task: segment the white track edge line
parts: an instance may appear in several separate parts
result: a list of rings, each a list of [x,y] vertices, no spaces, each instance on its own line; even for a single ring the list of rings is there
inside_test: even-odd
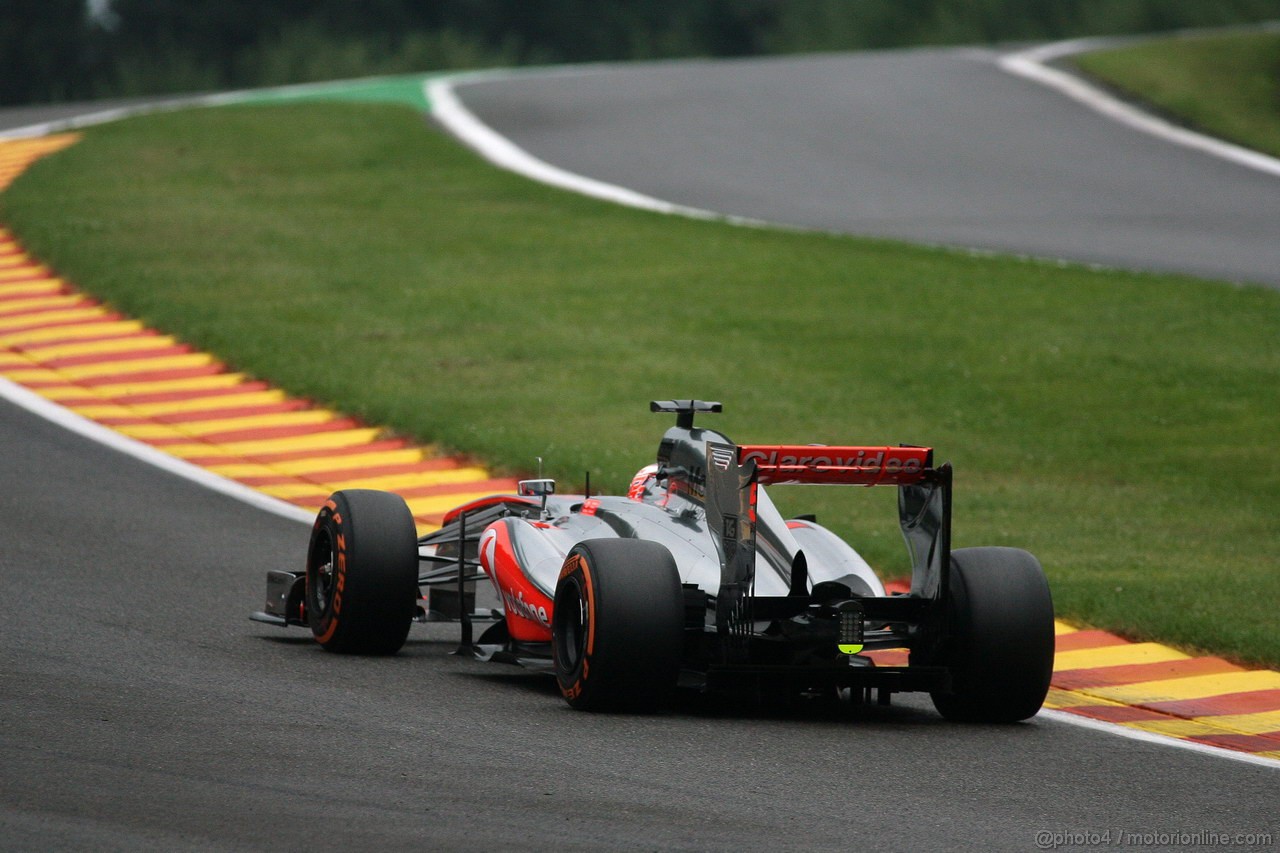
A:
[[[1089,51],[1132,40],[1100,38],[1084,38],[1051,43],[1000,57],[997,61],[998,67],[1007,73],[1027,79],[1053,89],[1102,115],[1136,130],[1191,149],[1264,173],[1280,177],[1280,159],[1178,126],[1129,104],[1076,76],[1049,66],[1045,63],[1070,55]]]
[[[461,74],[424,80],[423,87],[432,115],[465,144],[494,165],[541,183],[590,197],[626,206],[664,214],[750,226],[767,226],[764,222],[743,217],[736,217],[666,201],[617,185],[580,175],[550,164],[529,153],[485,124],[461,103],[453,90],[456,85],[493,78],[498,75]]]
[[[1097,720],[1060,710],[1044,709],[1037,714],[1035,719],[1041,718],[1157,745],[1179,748],[1217,758],[1223,758],[1280,771],[1280,760],[1258,755],[1196,742],[1128,727],[1113,723]]]
[[[178,110],[194,106],[211,106],[227,102],[236,92],[223,95],[209,95],[107,109],[21,127],[0,131],[0,141],[13,141],[40,137],[112,122],[132,117]]]
[[[168,454],[82,416],[4,377],[0,377],[0,397],[30,412],[74,433],[219,493],[287,519],[310,524],[313,519],[313,513]]]
[[[285,96],[323,90],[336,85],[357,85],[392,79],[387,74],[337,81],[323,81],[187,96],[96,111],[0,131],[0,141],[13,141],[44,136],[112,122],[136,116],[174,111],[188,108],[233,105],[263,95]]]

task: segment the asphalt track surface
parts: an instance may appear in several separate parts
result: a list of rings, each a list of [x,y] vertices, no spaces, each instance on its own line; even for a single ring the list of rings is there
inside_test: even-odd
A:
[[[1142,270],[1182,272],[1209,278],[1280,285],[1280,179],[1129,129],[1051,90],[998,69],[996,51],[965,48],[597,67],[458,85],[458,97],[486,124],[533,155],[558,167],[675,203],[737,216],[816,229],[992,250]]]
[[[863,840],[894,849],[1032,849],[1039,831],[1275,831],[1276,770],[1043,721],[1009,727],[946,724],[921,700],[835,713],[818,708],[783,716],[720,712],[690,703],[657,717],[590,715],[569,710],[545,677],[450,656],[457,634],[417,627],[405,652],[391,659],[346,659],[323,652],[301,631],[285,632],[245,620],[259,602],[265,569],[301,562],[308,528],[248,507],[110,451],[3,402],[0,406],[0,507],[7,535],[0,561],[5,590],[0,646],[4,688],[0,695],[0,845],[5,849],[463,849],[851,849]]]
[[[405,652],[389,660],[349,659],[325,654],[300,631],[286,632],[249,622],[268,568],[301,564],[307,526],[255,510],[82,438],[0,401],[0,509],[6,541],[0,556],[0,850],[354,849],[853,849],[1034,849],[1043,832],[1277,832],[1275,769],[1097,733],[1046,719],[1013,726],[962,726],[943,722],[923,700],[901,696],[891,708],[805,709],[786,716],[720,712],[689,702],[658,717],[586,715],[569,710],[544,677],[453,657],[450,630],[415,628]]]

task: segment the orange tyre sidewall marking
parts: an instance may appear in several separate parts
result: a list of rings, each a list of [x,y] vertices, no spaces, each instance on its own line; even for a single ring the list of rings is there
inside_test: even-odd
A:
[[[579,664],[580,672],[572,685],[568,687],[561,685],[562,694],[571,699],[580,695],[589,676],[590,659],[594,652],[595,610],[594,590],[588,561],[580,554],[572,554],[563,566],[560,575],[560,580],[580,570],[586,599],[588,626],[586,648]]]
[[[332,558],[334,563],[335,578],[331,598],[331,605],[322,619],[323,633],[316,636],[317,641],[322,644],[329,642],[338,629],[343,590],[345,585],[346,563],[346,537],[340,530],[341,516],[336,510],[336,505],[330,500],[321,511],[316,525],[324,524],[328,527],[328,519],[323,519],[327,514],[332,521],[333,527],[330,534],[333,550]],[[312,574],[308,572],[308,584]],[[311,597],[308,591],[308,600]]]

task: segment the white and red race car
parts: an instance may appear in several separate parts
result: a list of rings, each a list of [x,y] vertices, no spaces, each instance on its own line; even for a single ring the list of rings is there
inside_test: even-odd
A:
[[[557,495],[552,480],[523,481],[516,495],[496,495],[455,508],[440,529],[419,539],[404,500],[386,491],[336,491],[316,518],[304,570],[269,572],[266,609],[252,618],[278,625],[308,625],[323,648],[349,654],[395,654],[415,621],[457,620],[465,648],[478,658],[552,670],[568,703],[581,709],[647,711],[659,708],[680,688],[747,696],[830,693],[859,701],[900,691],[927,691],[944,717],[962,720],[1010,722],[1036,715],[1048,690],[1054,650],[1053,606],[1044,573],[1033,555],[1013,548],[950,548],[952,467],[934,465],[930,448],[911,446],[736,445],[722,434],[694,425],[694,415],[719,412],[721,405],[689,399],[652,402],[650,411],[675,413],[677,421],[661,438],[655,463],[640,470],[626,496]],[[885,485],[899,489],[899,518],[914,568],[909,592],[890,594],[855,549],[811,518],[784,519],[766,492],[772,484]],[[486,578],[494,585],[502,608],[475,612],[475,583]],[[908,649],[905,663],[879,666],[868,651]],[[478,639],[473,639],[473,622],[492,622]]]

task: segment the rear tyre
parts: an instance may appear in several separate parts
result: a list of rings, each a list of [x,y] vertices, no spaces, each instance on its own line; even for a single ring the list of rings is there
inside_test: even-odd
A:
[[[955,550],[951,554],[950,599],[946,604],[947,636],[939,661],[952,669],[953,691],[931,693],[934,705],[945,718],[958,721],[1004,723],[1027,719],[1039,711],[1049,688],[1054,656],[1054,616],[1050,591],[1041,566],[1033,555],[1018,549],[987,547]]]
[[[403,646],[416,610],[418,567],[416,526],[407,505],[398,495],[375,490],[346,490],[335,492],[320,511],[314,524],[307,556],[305,598],[309,623],[318,642],[328,651],[351,654],[392,655]]]
[[[683,592],[674,558],[666,548],[654,542],[631,539],[600,539],[581,542],[568,553],[556,588],[552,618],[552,643],[555,672],[563,695],[574,709],[597,711],[652,712],[658,709],[674,691],[681,663],[684,620]]]

